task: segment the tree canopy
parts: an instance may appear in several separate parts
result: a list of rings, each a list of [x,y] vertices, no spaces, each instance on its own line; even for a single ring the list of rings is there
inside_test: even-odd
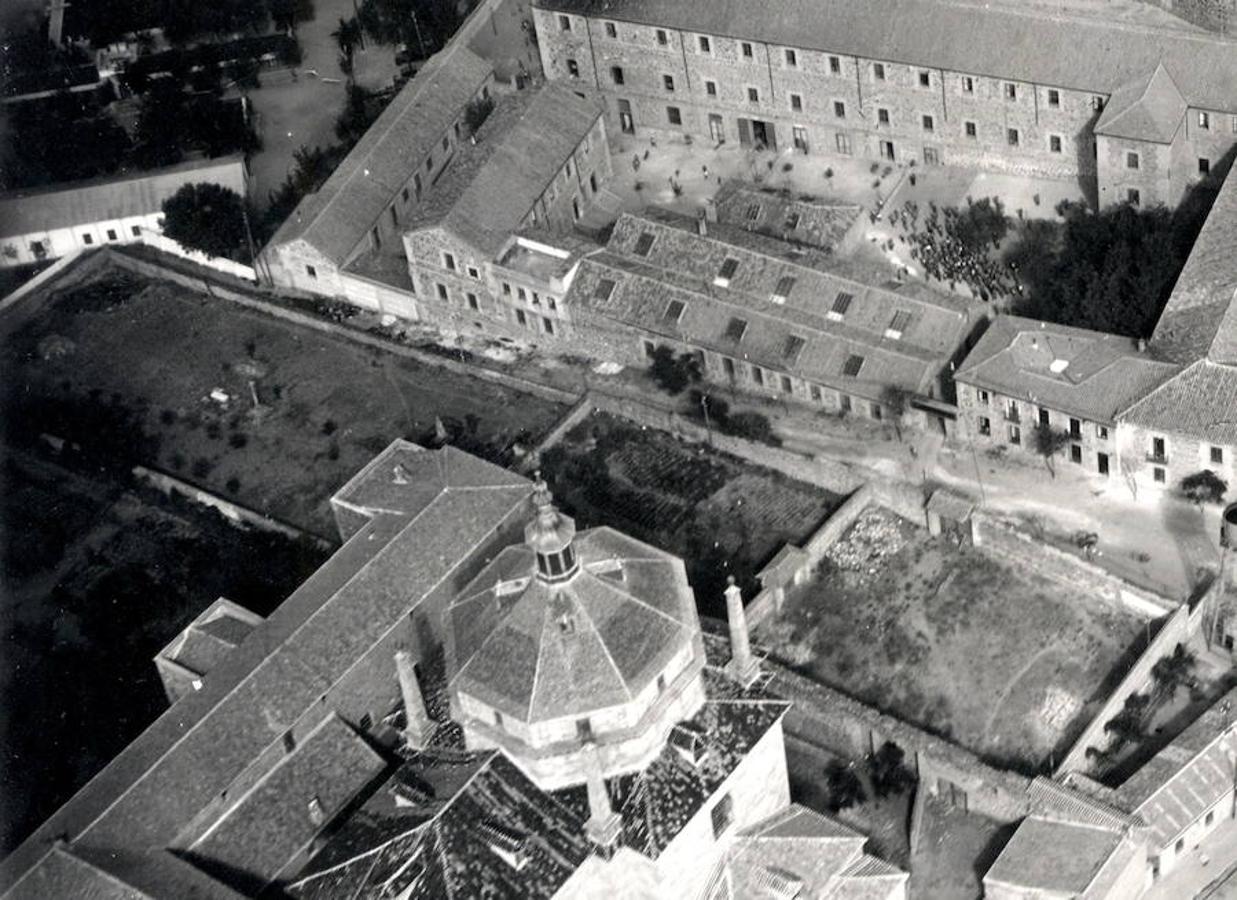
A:
[[[246,242],[244,222],[243,200],[236,192],[213,183],[187,184],[163,203],[164,221],[163,228],[164,234],[186,246],[217,257],[243,258]]]
[[[1210,470],[1203,470],[1182,478],[1180,485],[1181,494],[1188,500],[1200,506],[1205,503],[1218,503],[1222,501],[1228,489],[1228,485],[1225,480]]]

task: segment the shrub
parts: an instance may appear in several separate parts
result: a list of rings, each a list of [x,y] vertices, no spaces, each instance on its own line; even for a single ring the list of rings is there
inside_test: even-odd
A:
[[[248,441],[247,435],[242,432],[233,432],[229,438],[229,445],[233,448],[240,449],[246,446]]]
[[[216,421],[212,421],[207,424],[205,432],[209,439],[216,439],[220,438],[222,430],[220,424]]]
[[[170,426],[174,424],[176,420],[176,414],[173,410],[165,409],[160,412],[160,422],[166,426]]]
[[[760,413],[752,412],[741,412],[729,416],[718,426],[725,432],[735,436],[768,444],[772,446],[780,446],[781,442],[773,432],[772,426],[768,418]]]
[[[328,459],[332,461],[338,460],[340,455],[340,449],[338,445],[334,443],[332,443],[329,448],[327,454]]]
[[[827,810],[833,814],[866,801],[866,794],[861,781],[851,766],[838,760],[833,760],[825,768],[827,797],[825,803]]]
[[[193,477],[200,479],[206,478],[213,469],[213,462],[209,459],[201,457],[194,461],[193,465],[191,470]]]
[[[227,480],[225,487],[228,492],[232,494],[238,493],[241,485],[240,479],[234,476]]]
[[[917,779],[913,772],[906,766],[904,752],[899,746],[887,740],[878,750],[866,757],[874,793],[878,799],[902,793],[913,787]]]
[[[329,419],[323,423],[322,430],[322,435],[329,436],[334,434],[338,427],[336,421]]]
[[[1210,470],[1203,470],[1183,478],[1180,483],[1180,491],[1183,497],[1201,507],[1205,503],[1218,503],[1222,501],[1228,489],[1228,483]]]
[[[650,376],[658,386],[672,396],[679,394],[691,384],[698,382],[702,379],[699,359],[695,354],[687,352],[676,355],[671,347],[662,345],[655,348],[652,353],[649,370]]]

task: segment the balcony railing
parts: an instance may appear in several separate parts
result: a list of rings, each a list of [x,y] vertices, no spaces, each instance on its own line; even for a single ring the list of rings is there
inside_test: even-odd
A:
[[[1168,465],[1168,458],[1166,453],[1158,453],[1154,451],[1149,451],[1147,455],[1147,461],[1154,464],[1161,465]]]
[[[1004,418],[1007,422],[1014,423],[1021,423],[1021,418],[1020,411],[1015,408],[1013,409],[1006,409]]]

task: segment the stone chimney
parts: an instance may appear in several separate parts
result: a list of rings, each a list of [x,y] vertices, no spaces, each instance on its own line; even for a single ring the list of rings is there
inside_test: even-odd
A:
[[[728,576],[728,585],[724,593],[727,610],[731,650],[731,658],[726,667],[726,673],[745,687],[749,686],[759,674],[759,666],[752,653],[748,628],[741,592],[733,576]]]
[[[414,749],[423,749],[433,735],[435,728],[434,722],[429,718],[421,692],[411,655],[406,650],[398,650],[394,655],[396,668],[405,710],[406,723],[405,736],[407,745]]]
[[[591,841],[599,854],[607,858],[614,854],[621,832],[621,818],[613,811],[603,775],[599,756],[595,747],[590,749],[591,757],[587,763],[587,793],[590,812],[590,816],[585,826],[586,837]]]
[[[1147,348],[1147,342],[1145,338],[1139,337],[1137,341],[1137,348],[1139,353],[1146,352]]]

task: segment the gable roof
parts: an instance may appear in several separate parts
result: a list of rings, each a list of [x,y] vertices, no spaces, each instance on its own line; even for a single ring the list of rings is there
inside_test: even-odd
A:
[[[994,882],[1019,888],[1058,892],[1066,896],[1075,896],[1084,892],[1124,841],[1124,830],[1055,820],[1034,814],[1022,821],[984,877],[984,883]]]
[[[1162,62],[1150,73],[1141,75],[1114,91],[1093,129],[1096,134],[1166,144],[1171,143],[1183,121],[1188,104]]]
[[[1179,368],[1140,351],[1134,339],[1015,316],[1001,315],[994,320],[959,367],[954,380],[1035,403],[1092,421],[1112,424],[1122,410],[1173,375]]]
[[[1120,414],[1120,420],[1167,433],[1186,434],[1221,445],[1237,445],[1237,366],[1217,365],[1205,359],[1192,364],[1132,404]]]
[[[678,0],[536,0],[540,8],[801,48],[1107,94],[1164,62],[1191,106],[1232,111],[1237,105],[1237,57],[1233,43],[1216,34],[1175,29],[1159,29],[1094,17],[1073,16],[1004,4],[987,4],[957,0],[773,0],[755,5],[748,0],[714,0],[700,5]],[[1070,52],[1061,52],[1062,32],[1069,33]]]
[[[480,250],[486,258],[494,258],[513,233],[519,229],[535,203],[593,127],[604,110],[598,99],[555,81],[535,91],[504,96],[476,135],[476,144],[461,145],[458,158],[412,214],[405,230],[410,231],[439,226]]]
[[[131,173],[36,190],[15,192],[0,195],[0,238],[68,228],[110,220],[150,215],[161,211],[163,202],[185,185],[206,182],[229,188],[244,198],[247,193],[247,175],[243,156],[236,155],[214,159],[193,161],[151,171]]]
[[[270,248],[301,239],[337,265],[342,266],[441,139],[493,73],[490,65],[462,44],[453,43],[429,59],[410,82],[405,85],[320,188],[303,199],[271,238]]]
[[[761,188],[735,180],[728,180],[719,190],[713,199],[719,221],[780,239],[812,246],[830,252],[841,242],[862,211],[858,205],[816,201],[803,195],[797,197],[767,188]]]

